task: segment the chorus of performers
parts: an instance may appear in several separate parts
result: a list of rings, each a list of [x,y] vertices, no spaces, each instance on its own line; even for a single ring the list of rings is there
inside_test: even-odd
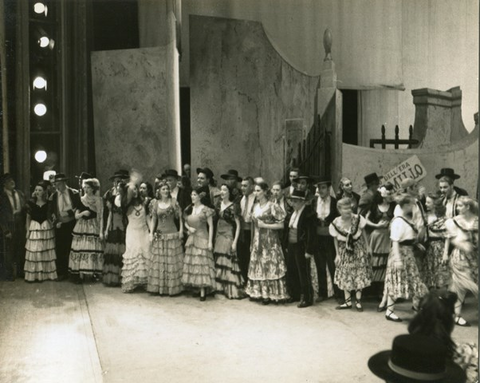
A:
[[[470,325],[461,315],[466,293],[478,294],[478,203],[454,183],[459,177],[452,168],[442,168],[437,176],[437,190],[423,191],[414,179],[404,178],[398,190],[373,173],[364,177],[366,189],[360,194],[350,178],[342,177],[338,186],[325,177],[313,177],[291,168],[286,186],[279,181],[269,183],[261,177],[241,176],[233,169],[227,171],[216,180],[213,171],[206,167],[196,169],[196,182],[191,180],[190,167],[186,166],[182,176],[174,169],[167,169],[150,182],[136,172],[120,169],[110,176],[111,186],[102,194],[99,180],[85,172],[77,176],[78,190],[67,185],[72,181],[63,173],[56,173],[50,181],[39,181],[28,196],[16,189],[13,177],[5,173],[1,179],[0,215],[2,280],[24,278],[27,283],[68,279],[75,283],[102,281],[105,286],[120,287],[125,294],[139,289],[160,296],[175,296],[188,292],[204,301],[215,294],[223,294],[229,299],[249,298],[262,304],[295,302],[299,309],[333,298],[338,301],[337,309],[363,311],[362,298],[366,294],[377,295],[380,303],[376,311],[384,312],[387,320],[395,322],[403,321],[394,311],[397,300],[412,300],[412,310],[418,310],[419,303],[429,290],[443,288],[456,294],[455,323],[460,326]]]

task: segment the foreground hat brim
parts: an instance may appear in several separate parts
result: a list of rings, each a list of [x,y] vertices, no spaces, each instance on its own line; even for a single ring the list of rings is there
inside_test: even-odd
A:
[[[391,354],[391,350],[386,350],[373,355],[368,361],[368,366],[372,373],[386,381],[394,383],[417,383],[421,380],[404,377],[393,371],[388,364]],[[452,362],[447,362],[445,376],[439,380],[429,380],[428,383],[462,383],[466,382],[466,377],[465,373],[460,366]]]
[[[454,174],[438,174],[434,177],[437,179],[439,179],[445,176],[446,177],[452,178],[452,179],[456,180],[462,177],[458,176],[460,175]]]
[[[220,176],[222,179],[227,180],[235,179],[238,182],[242,181],[242,178],[238,177],[234,175],[226,174],[224,174]]]
[[[65,181],[69,180],[69,178],[55,178],[53,182]]]

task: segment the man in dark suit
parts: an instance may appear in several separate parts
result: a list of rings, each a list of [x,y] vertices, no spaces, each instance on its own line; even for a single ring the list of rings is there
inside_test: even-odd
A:
[[[207,167],[203,168],[197,168],[197,188],[208,188],[207,199],[207,204],[210,207],[214,207],[220,200],[220,192],[219,188],[215,186],[216,182],[215,183],[214,174],[210,168]]]
[[[333,282],[335,271],[335,257],[336,255],[333,238],[329,235],[329,226],[339,214],[336,206],[337,202],[335,198],[330,195],[331,181],[323,176],[316,184],[318,196],[316,195],[312,202],[312,207],[316,217],[316,236],[317,244],[314,254],[314,258],[317,270],[319,290],[319,296],[318,300],[322,301],[328,298],[327,276],[326,271],[328,266],[329,273]],[[341,299],[341,292],[337,286],[333,284],[334,293],[338,301]]]
[[[458,214],[456,207],[456,202],[460,196],[467,196],[468,194],[465,190],[454,185],[454,180],[461,178],[455,172],[452,168],[442,168],[439,174],[435,176],[438,180],[438,187],[443,199],[443,203],[446,207],[446,214],[447,218],[451,218]]]
[[[181,177],[180,177],[175,169],[168,169],[159,177],[163,180],[168,184],[170,189],[170,193],[173,199],[177,201],[182,211],[189,205],[191,204],[191,190],[186,189],[178,187],[178,182]]]
[[[254,188],[254,181],[252,177],[246,177],[242,180],[241,185],[242,197],[240,201],[241,217],[240,216],[241,224],[241,232],[237,248],[238,257],[240,269],[245,282],[248,281],[248,272],[251,252],[252,220],[252,214],[255,201],[255,196],[253,192]]]
[[[313,291],[310,273],[310,259],[314,253],[316,240],[315,235],[315,229],[316,217],[310,206],[306,204],[306,191],[294,190],[289,199],[290,203],[293,208],[293,212],[285,221],[285,235],[284,239],[288,250],[286,255],[287,273],[287,285],[293,301],[301,300],[297,307],[302,308],[313,305]]]
[[[366,216],[372,205],[374,198],[376,192],[380,184],[380,179],[376,173],[372,173],[365,176],[364,178],[367,188],[367,189],[362,195],[358,203],[358,213],[362,215],[362,216]]]
[[[74,211],[80,206],[80,196],[79,192],[71,188],[66,185],[67,178],[64,173],[57,173],[54,179],[56,190],[50,199],[49,212],[48,216],[55,228],[56,253],[57,257],[56,263],[58,278],[59,281],[68,278],[68,267],[69,255],[71,248],[72,238],[72,234],[75,224],[75,215]]]
[[[24,194],[20,191],[15,189],[15,182],[13,178],[9,173],[5,173],[1,178],[1,183],[2,187],[0,197],[0,228],[2,235],[2,259],[0,259],[3,265],[4,278],[11,281],[15,280],[15,277],[23,277],[23,272],[25,260],[26,212],[26,202]]]

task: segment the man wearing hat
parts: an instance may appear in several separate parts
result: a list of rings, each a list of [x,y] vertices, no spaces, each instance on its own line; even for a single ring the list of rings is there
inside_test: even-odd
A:
[[[252,214],[255,201],[255,196],[253,192],[254,188],[254,181],[252,177],[248,176],[243,178],[241,185],[242,197],[240,201],[241,221],[241,232],[237,247],[240,270],[245,281],[248,281],[248,271],[250,260],[250,252],[252,232]]]
[[[203,168],[197,168],[197,181],[198,187],[203,188],[208,188],[208,202],[212,208],[217,203],[215,202],[220,201],[220,189],[215,186],[214,174],[213,174],[212,170],[207,167]]]
[[[52,195],[50,199],[49,210],[49,218],[55,227],[56,255],[57,255],[56,264],[58,280],[65,280],[68,276],[68,269],[69,255],[71,248],[72,238],[72,234],[75,224],[75,215],[74,211],[80,204],[80,195],[78,191],[67,186],[66,182],[68,179],[64,173],[56,173],[54,180],[56,191]]]
[[[289,197],[290,203],[294,210],[290,217],[285,220],[284,239],[288,250],[286,253],[287,277],[287,285],[293,301],[301,300],[297,307],[302,308],[313,305],[313,291],[310,274],[310,260],[315,249],[315,225],[316,217],[310,205],[306,205],[306,191],[294,190]]]
[[[102,230],[105,231],[107,227],[108,221],[108,216],[110,211],[110,207],[108,205],[117,194],[117,186],[120,181],[127,181],[130,177],[129,172],[123,169],[121,169],[117,171],[108,179],[112,182],[112,187],[106,191],[103,197],[104,204],[103,215],[103,226]],[[87,174],[88,176],[88,173],[82,173],[82,175]]]
[[[331,182],[329,178],[325,177],[321,177],[316,184],[317,192],[312,202],[313,211],[316,215],[315,227],[316,233],[316,248],[314,254],[314,258],[316,266],[317,272],[319,291],[318,301],[322,301],[328,299],[327,273],[327,266],[333,282],[335,271],[335,257],[336,255],[334,241],[329,232],[329,226],[339,214],[336,206],[337,202],[335,198],[331,196],[330,190],[331,186]],[[340,289],[333,283],[334,294],[337,300],[341,300],[342,295]]]
[[[165,181],[168,185],[170,189],[170,192],[172,199],[176,200],[183,211],[187,206],[191,204],[191,196],[190,198],[191,191],[186,189],[180,188],[178,186],[178,181],[180,178],[177,171],[174,169],[168,169],[161,175],[161,179]]]
[[[368,366],[371,372],[386,382],[399,383],[419,383],[423,382],[436,383],[462,383],[466,382],[466,375],[464,370],[458,365],[453,362],[444,343],[434,337],[417,334],[404,334],[394,338],[391,350],[383,351],[372,356],[368,361]]]
[[[226,174],[222,174],[221,177],[223,179],[227,182],[224,182],[232,189],[233,201],[235,204],[239,204],[242,197],[242,193],[238,186],[238,183],[242,181],[242,178],[238,176],[238,171],[233,169],[229,169]]]
[[[299,174],[299,169],[297,168],[292,168],[289,173],[289,186],[288,186],[284,189],[284,193],[285,198],[288,198],[293,192],[297,187],[298,178]]]
[[[17,277],[22,277],[25,262],[26,212],[26,200],[24,194],[15,188],[15,182],[13,178],[9,173],[5,173],[1,178],[2,187],[0,197],[0,229],[2,233],[2,257],[0,260],[3,266],[4,276],[6,280],[13,280]]]
[[[374,196],[378,188],[380,183],[380,179],[376,173],[372,173],[365,176],[364,178],[367,189],[362,195],[358,203],[358,211],[361,215],[366,216],[373,202]]]
[[[454,185],[454,180],[461,178],[459,175],[455,174],[454,170],[450,168],[442,168],[439,175],[438,173],[435,177],[439,180],[438,185],[439,191],[443,198],[443,203],[446,207],[446,214],[447,218],[451,218],[457,215],[456,206],[457,199],[461,196],[465,196],[469,194],[465,190],[458,187]]]
[[[297,184],[296,189],[302,191],[304,191],[306,196],[306,203],[307,205],[311,204],[314,197],[314,193],[310,190],[310,186],[312,182],[312,178],[309,176],[305,174],[300,174],[297,179],[296,186]]]

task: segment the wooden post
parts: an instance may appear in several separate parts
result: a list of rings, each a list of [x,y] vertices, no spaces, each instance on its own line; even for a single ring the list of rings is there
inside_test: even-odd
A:
[[[398,149],[399,147],[399,127],[397,124],[395,127],[395,141],[394,145],[395,149]]]
[[[382,149],[386,149],[386,130],[385,125],[382,125],[381,130]]]

